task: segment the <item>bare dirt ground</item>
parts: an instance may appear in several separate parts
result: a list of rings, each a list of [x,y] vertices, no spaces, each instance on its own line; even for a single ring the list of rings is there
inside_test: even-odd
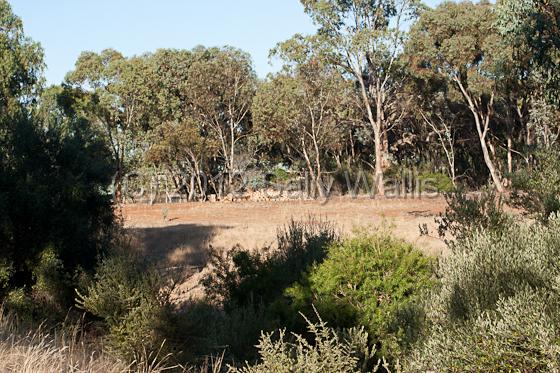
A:
[[[440,239],[420,235],[419,225],[427,224],[431,236],[436,236],[436,226],[434,219],[445,207],[445,201],[442,197],[415,199],[378,199],[362,198],[354,199],[341,197],[322,201],[294,201],[189,203],[146,205],[123,205],[122,210],[125,226],[132,235],[138,249],[147,256],[166,266],[194,269],[199,275],[195,275],[181,287],[181,293],[186,296],[196,288],[200,273],[206,265],[210,246],[220,249],[229,249],[238,244],[246,249],[257,249],[274,244],[277,230],[291,220],[306,220],[312,215],[335,224],[343,235],[351,235],[354,229],[364,227],[390,226],[395,235],[412,243],[429,255],[440,255],[446,248]]]

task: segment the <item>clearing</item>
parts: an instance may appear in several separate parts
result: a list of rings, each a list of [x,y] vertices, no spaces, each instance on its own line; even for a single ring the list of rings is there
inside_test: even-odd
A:
[[[277,229],[292,220],[306,220],[312,215],[335,224],[342,234],[351,234],[352,230],[359,227],[373,227],[388,224],[396,235],[412,243],[429,255],[440,255],[445,249],[444,243],[437,238],[420,235],[419,225],[427,224],[431,236],[437,236],[434,218],[445,209],[446,204],[443,197],[415,199],[380,199],[339,197],[323,201],[296,201],[189,203],[147,205],[123,205],[122,210],[125,226],[132,235],[137,248],[146,256],[155,260],[164,268],[184,268],[185,272],[193,275],[187,282],[180,287],[181,298],[199,294],[198,282],[207,262],[209,248],[229,249],[238,244],[246,249],[256,249],[274,244]]]

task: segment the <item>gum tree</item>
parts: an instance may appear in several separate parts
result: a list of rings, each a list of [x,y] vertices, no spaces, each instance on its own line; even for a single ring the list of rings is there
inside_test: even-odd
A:
[[[43,51],[39,44],[24,35],[23,24],[20,18],[14,15],[8,2],[4,0],[0,0],[0,117],[20,110],[23,104],[28,105],[38,96],[42,85],[42,72],[44,68]]]
[[[418,3],[414,0],[302,0],[306,13],[311,16],[318,29],[317,35],[309,38],[296,37],[283,44],[285,48],[290,47],[296,50],[301,48],[301,41],[311,42],[319,46],[326,61],[339,68],[344,75],[355,79],[357,88],[356,92],[365,115],[366,121],[373,133],[375,160],[376,191],[379,196],[384,194],[383,170],[387,160],[389,149],[387,132],[398,120],[402,114],[398,101],[398,91],[402,83],[402,67],[399,62],[405,36],[403,29],[407,21],[415,17]]]
[[[275,76],[260,87],[253,106],[253,113],[256,132],[268,143],[279,145],[285,149],[292,162],[302,159],[319,196],[323,198],[326,194],[323,177],[329,152],[332,156],[339,146],[339,139],[344,136],[352,109],[348,99],[351,94],[350,85],[336,71],[312,57]]]
[[[150,84],[153,80],[150,67],[146,58],[142,57],[125,58],[121,53],[111,49],[107,49],[98,54],[93,52],[83,52],[79,57],[73,70],[66,77],[67,83],[88,93],[88,104],[85,110],[89,116],[102,130],[111,150],[116,169],[115,182],[115,190],[119,195],[122,180],[128,169],[139,155],[136,149],[139,131],[149,126],[149,114],[153,109],[155,101],[152,96]]]
[[[191,107],[190,113],[193,119],[199,123],[205,132],[219,144],[218,149],[219,156],[223,161],[224,170],[228,175],[227,184],[231,188],[236,171],[236,153],[241,142],[250,134],[251,124],[251,115],[250,111],[256,88],[257,80],[250,56],[246,53],[238,49],[228,47],[221,49],[201,49],[193,51],[196,56],[188,71],[188,100]]]
[[[503,52],[501,39],[495,27],[495,16],[491,4],[487,3],[474,4],[469,2],[456,3],[446,2],[434,9],[425,11],[411,30],[409,49],[414,57],[415,68],[444,78],[450,82],[450,86],[458,90],[474,119],[474,124],[487,169],[497,190],[501,193],[504,189],[499,172],[496,166],[496,160],[490,152],[490,134],[497,103],[500,98],[499,81],[504,78],[501,68],[507,56]]]

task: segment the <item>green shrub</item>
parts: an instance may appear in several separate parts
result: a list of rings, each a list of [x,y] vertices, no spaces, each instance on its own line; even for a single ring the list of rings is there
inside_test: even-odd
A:
[[[273,183],[284,183],[290,180],[291,178],[290,174],[289,173],[284,167],[278,166],[274,168],[273,168],[270,174],[270,181]]]
[[[260,252],[254,252],[237,247],[228,251],[223,256],[213,251],[210,261],[212,271],[201,280],[205,287],[208,298],[215,302],[223,304],[226,309],[250,305],[268,305],[281,297],[284,289],[299,279],[304,271],[308,269],[311,265],[324,259],[327,246],[336,239],[337,235],[332,225],[311,217],[308,222],[291,221],[285,229],[279,231],[277,235],[278,248],[267,248]]]
[[[497,196],[493,189],[487,189],[482,191],[478,197],[474,195],[470,196],[461,190],[451,193],[445,195],[447,206],[445,212],[439,216],[436,220],[440,237],[444,238],[448,235],[455,239],[460,240],[478,230],[485,229],[497,232],[508,226],[512,223],[513,218],[504,212],[504,204],[501,196]]]
[[[408,244],[382,231],[369,235],[362,234],[354,238],[332,245],[324,262],[313,267],[304,280],[286,290],[286,294],[292,299],[294,308],[309,311],[312,304],[316,306],[320,314],[332,325],[340,327],[364,326],[383,355],[388,357],[397,358],[401,353],[419,334],[421,315],[417,314],[415,302],[423,292],[433,284],[432,260]]]
[[[256,355],[255,345],[261,332],[287,326],[292,329],[294,316],[283,293],[286,288],[300,279],[312,265],[323,260],[328,246],[338,238],[332,224],[312,218],[306,222],[293,221],[284,228],[278,231],[277,238],[278,247],[259,252],[248,251],[238,247],[221,255],[214,252],[211,257],[211,270],[202,280],[209,303],[224,312],[215,312],[207,323],[220,326],[208,333],[214,340],[214,345],[227,347],[227,352],[235,359],[253,359]]]
[[[108,257],[102,261],[95,276],[95,280],[88,288],[84,294],[78,294],[77,302],[79,307],[103,320],[107,330],[107,337],[108,347],[130,361],[141,361],[147,356],[154,356],[161,355],[161,347],[167,343],[166,336],[173,318],[171,302],[170,298],[173,287],[164,277],[148,264],[131,254],[119,254]]]
[[[445,326],[438,324],[434,327],[432,334],[419,351],[413,354],[412,362],[406,367],[411,371],[464,372],[551,372],[560,369],[560,349],[556,325],[550,317],[550,304],[544,303],[546,296],[527,290],[506,299],[500,299],[496,304],[496,310],[483,312],[464,324]]]
[[[553,217],[547,227],[539,224],[529,226],[514,222],[499,232],[489,229],[475,231],[454,245],[454,249],[449,256],[441,259],[439,272],[440,286],[434,290],[426,306],[427,317],[432,327],[429,335],[409,362],[411,371],[478,371],[486,372],[509,371],[553,371],[559,368],[560,315],[558,311],[560,304],[560,289],[557,282],[560,277],[560,219]]]
[[[73,277],[65,270],[62,261],[58,258],[57,253],[52,247],[47,247],[31,265],[33,286],[29,287],[24,286],[10,289],[4,297],[3,302],[6,311],[15,313],[27,322],[42,322],[46,321],[57,322],[63,319],[68,315],[69,305],[73,304],[74,294],[72,287],[79,287],[82,282],[83,271],[76,270]],[[13,274],[13,270],[8,264],[5,268],[0,267],[0,271],[6,272],[6,282]],[[0,289],[2,280],[0,274]]]
[[[350,373],[357,373],[363,371],[369,365],[374,352],[368,347],[368,335],[363,328],[356,328],[337,333],[319,318],[319,322],[314,324],[307,320],[309,334],[313,337],[311,342],[301,335],[294,334],[288,339],[285,330],[280,330],[276,338],[274,333],[263,333],[258,346],[261,363],[252,366],[248,365],[240,369],[230,367],[232,373],[266,373],[270,372],[281,373],[299,372],[314,373],[329,373],[333,372]]]
[[[1,258],[0,261],[0,294],[1,294],[5,293],[8,288],[10,279],[13,275],[14,271],[13,264],[6,258]]]
[[[437,172],[423,172],[418,175],[418,180],[417,180],[420,184],[422,192],[429,192],[448,193],[452,192],[455,188],[451,179],[448,175],[443,173]]]
[[[248,360],[253,361],[257,355],[256,343],[262,331],[274,330],[278,326],[265,311],[264,307],[249,306],[232,308],[227,312],[203,300],[199,300],[183,305],[179,313],[180,323],[177,327],[180,336],[188,342],[182,349],[189,361],[196,361],[211,355],[222,355],[226,361],[243,361]]]
[[[533,216],[544,222],[553,214],[560,211],[560,155],[557,148],[553,150],[542,150],[537,152],[534,158],[535,164],[531,170],[524,169],[513,176],[512,181],[512,201],[514,206],[519,207],[523,209]]]
[[[65,312],[72,306],[73,296],[66,296],[72,293],[75,284],[71,281],[78,272],[93,272],[99,255],[109,246],[114,220],[114,212],[110,196],[106,193],[112,177],[113,172],[108,149],[91,123],[74,115],[62,115],[51,123],[29,115],[0,120],[0,128],[6,129],[0,133],[0,210],[0,255],[3,259],[2,267],[9,270],[1,270],[0,301],[13,289],[25,289],[27,296],[31,296],[32,289],[40,290],[44,299],[51,298],[62,302],[57,306]],[[51,267],[61,277],[56,289],[46,287],[47,282],[38,285],[37,281],[47,280]],[[57,107],[52,113],[61,113],[64,108]]]

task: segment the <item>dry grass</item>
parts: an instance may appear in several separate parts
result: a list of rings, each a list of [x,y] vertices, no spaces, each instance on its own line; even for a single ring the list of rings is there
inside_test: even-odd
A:
[[[7,372],[36,373],[50,372],[130,372],[130,366],[106,354],[97,346],[93,346],[85,341],[78,325],[61,332],[51,334],[42,326],[27,332],[22,331],[16,319],[11,314],[2,314],[0,321],[0,372]]]
[[[381,199],[336,197],[326,201],[292,201],[192,203],[160,204],[151,206],[143,204],[121,206],[125,225],[134,238],[134,244],[145,256],[154,260],[161,268],[184,268],[187,281],[178,287],[176,298],[178,303],[204,294],[199,283],[206,270],[210,246],[219,249],[230,249],[237,244],[246,249],[252,250],[275,245],[278,228],[288,224],[290,220],[303,221],[313,216],[332,222],[343,235],[351,235],[355,229],[389,225],[396,236],[412,243],[426,254],[437,256],[445,252],[446,246],[443,241],[433,237],[437,235],[437,226],[433,219],[445,209],[446,203],[444,197],[415,199]],[[419,226],[428,226],[431,237],[420,235]]]
[[[75,323],[70,326],[63,326],[55,331],[50,331],[43,325],[31,330],[22,326],[13,314],[5,312],[0,308],[0,372],[35,373],[56,373],[60,372],[71,373],[91,372],[108,373],[157,373],[170,371],[187,372],[219,372],[222,363],[221,358],[210,359],[206,365],[198,369],[167,365],[170,356],[163,356],[156,359],[152,356],[146,356],[138,362],[127,363],[104,351],[99,338],[90,338],[84,334],[82,323]]]

